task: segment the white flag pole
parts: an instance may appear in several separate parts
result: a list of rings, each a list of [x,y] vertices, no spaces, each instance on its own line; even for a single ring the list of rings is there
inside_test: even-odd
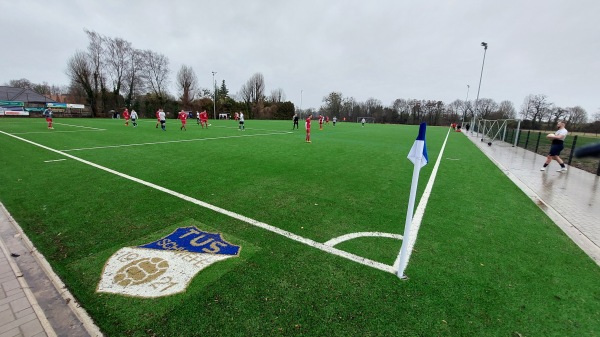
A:
[[[411,227],[414,210],[414,206],[420,171],[424,157],[421,156],[418,163],[415,163],[413,170],[413,174],[410,193],[405,225],[405,227],[402,245],[399,255],[399,268],[397,274],[399,278],[405,279],[404,271],[407,265],[409,252],[408,251],[410,239]],[[415,142],[417,153],[423,153],[424,142]]]

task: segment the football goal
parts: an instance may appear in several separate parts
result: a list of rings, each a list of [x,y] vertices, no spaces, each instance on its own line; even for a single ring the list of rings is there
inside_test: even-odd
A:
[[[362,123],[363,118],[365,121],[365,123],[375,123],[375,118],[373,117],[357,117],[357,123]]]
[[[518,121],[517,129],[519,129],[520,124],[520,120],[509,119],[493,120],[486,120],[482,119],[477,122],[477,136],[481,135],[481,142],[487,142],[490,146],[495,140],[499,140],[505,142],[506,140],[507,122],[514,121]]]

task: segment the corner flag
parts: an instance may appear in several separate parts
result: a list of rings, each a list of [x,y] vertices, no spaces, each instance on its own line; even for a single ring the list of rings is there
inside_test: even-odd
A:
[[[419,169],[426,165],[428,162],[428,157],[427,150],[425,142],[426,123],[420,123],[419,133],[407,157],[415,166],[419,166]]]
[[[420,123],[419,133],[407,157],[414,165],[409,201],[401,250],[399,254],[399,268],[397,274],[399,278],[406,278],[403,271],[406,269],[414,240],[411,236],[411,227],[414,209],[414,205],[420,170],[424,166],[428,163],[428,156],[425,141],[426,127],[426,123]]]

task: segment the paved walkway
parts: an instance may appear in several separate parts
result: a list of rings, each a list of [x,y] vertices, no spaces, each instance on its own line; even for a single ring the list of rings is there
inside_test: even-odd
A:
[[[567,172],[557,172],[559,165],[554,161],[548,166],[546,171],[539,171],[545,161],[546,157],[500,141],[496,141],[490,146],[480,140],[477,134],[464,132],[484,153],[570,237],[570,238],[600,266],[600,176],[569,166]]]
[[[27,336],[101,336],[102,334],[83,310],[77,306],[71,295],[51,269],[44,257],[38,253],[1,203],[0,205],[0,337]],[[555,172],[559,165],[553,162],[545,173],[539,170],[546,157],[497,141],[491,147],[480,141],[476,134],[465,134],[519,187],[584,251],[600,266],[600,177],[578,169],[569,167],[567,172]]]
[[[102,335],[89,317],[77,304],[62,282],[53,272],[46,260],[38,253],[1,203],[0,204],[0,337],[27,336],[74,336],[81,337]]]

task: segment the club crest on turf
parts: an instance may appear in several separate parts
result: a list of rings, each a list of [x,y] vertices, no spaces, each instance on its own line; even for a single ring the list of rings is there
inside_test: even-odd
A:
[[[196,274],[213,263],[238,256],[241,248],[224,240],[220,233],[211,233],[203,231],[194,226],[179,228],[169,235],[158,240],[139,246],[122,248],[110,257],[104,267],[96,292],[111,293],[127,296],[152,298],[166,296],[183,292]]]

